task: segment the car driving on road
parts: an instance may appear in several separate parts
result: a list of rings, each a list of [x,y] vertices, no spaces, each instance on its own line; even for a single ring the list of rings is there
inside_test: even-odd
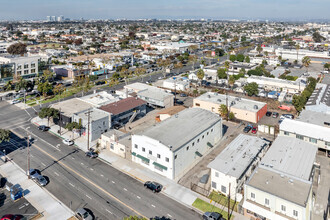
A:
[[[42,186],[46,186],[48,182],[46,178],[44,176],[40,175],[39,175],[35,178],[34,179],[38,185]]]
[[[66,145],[70,146],[74,144],[74,141],[68,139],[64,139],[62,142]]]
[[[39,127],[38,125],[38,129],[42,131],[47,131],[51,128],[49,127],[44,125],[40,125]]]
[[[75,212],[75,216],[80,220],[92,220],[94,219],[92,215],[84,208],[80,208]]]
[[[160,192],[162,188],[162,185],[156,182],[147,181],[144,185],[144,187],[149,189],[153,191],[154,193],[156,192]]]
[[[30,169],[29,172],[31,178],[34,179],[40,175],[41,175],[41,172],[38,170],[34,169]]]

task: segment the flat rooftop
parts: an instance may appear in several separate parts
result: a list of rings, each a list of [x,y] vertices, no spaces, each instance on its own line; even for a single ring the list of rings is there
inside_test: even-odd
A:
[[[256,158],[261,150],[266,147],[270,143],[265,141],[260,138],[244,134],[240,134],[206,167],[214,169],[220,172],[238,179],[243,176],[247,169],[250,165],[252,161]]]
[[[312,183],[308,181],[298,179],[293,176],[282,175],[282,174],[266,167],[259,166],[253,173],[252,175],[246,183],[246,185],[250,186],[257,189],[283,199],[299,205],[305,208],[309,196],[312,185]]]
[[[107,93],[106,91],[102,91],[102,92],[90,94],[91,95],[84,96],[80,98],[79,99],[95,106],[101,106],[107,104],[111,104],[109,103],[115,102],[120,100],[119,96],[112,94]]]
[[[193,138],[199,135],[206,130],[215,124],[222,120],[220,116],[207,110],[202,109],[198,108],[190,108],[184,110],[173,116],[159,123],[154,125],[148,129],[142,132],[137,134],[138,135],[146,136],[159,141],[166,146],[171,147],[174,152]]]
[[[159,116],[161,114],[165,114],[172,115],[176,114],[181,111],[187,108],[183,107],[185,106],[178,105],[180,106],[174,106],[167,108],[164,109],[158,112]]]
[[[151,88],[153,89],[148,89],[142,90],[138,92],[137,91],[137,96],[140,97],[146,97],[150,99],[163,101],[166,97],[173,96],[174,98],[174,95],[170,93],[166,92],[164,91],[166,90],[155,88]]]
[[[270,148],[266,154],[262,159],[260,164],[266,167],[269,167],[285,175],[289,175],[294,176],[301,179],[309,180],[315,159],[317,151],[317,147],[309,143],[299,139],[292,137],[278,136],[275,140]]]
[[[228,95],[228,104],[233,108],[245,110],[253,112],[257,112],[267,104],[268,103],[260,102],[252,100]],[[214,103],[219,105],[224,104],[226,105],[226,95],[221,94],[212,92],[208,92],[194,99],[196,100],[200,100],[202,101]]]
[[[146,105],[146,102],[138,98],[132,97],[128,97],[128,98],[102,106],[102,107],[99,108],[102,110],[108,112],[114,115],[118,115],[119,114],[137,107],[142,105]]]
[[[280,130],[298,134],[306,137],[310,137],[330,142],[330,127],[322,126],[302,121],[297,120],[293,120],[285,118],[280,125]]]
[[[325,122],[330,124],[330,113],[320,112],[313,111],[309,110],[303,110],[300,114],[296,119],[298,121],[304,122],[320,126],[329,128],[330,130],[330,126],[327,126],[323,123]]]
[[[284,80],[286,79],[273,78],[261,76],[254,76],[252,75],[246,79],[248,80],[246,81],[251,82],[255,81],[260,82],[265,84],[268,83],[268,84],[271,83],[283,84],[283,86],[293,85],[298,86],[299,86],[300,84],[301,88],[305,88],[306,84],[305,81],[298,79],[296,81]]]
[[[93,107],[93,105],[85,102],[77,98],[73,98],[64,101],[52,104],[51,107],[59,110],[59,109],[61,110],[61,114],[65,115],[69,117],[72,117],[73,114],[76,113],[80,112],[84,110],[89,109]]]
[[[76,115],[83,119],[84,121],[89,119],[88,118],[87,111],[90,110],[90,119],[95,121],[96,120],[102,119],[102,118],[106,117],[110,117],[110,113],[100,110],[96,108],[92,108],[94,109],[87,109],[83,111],[79,112],[74,115]]]

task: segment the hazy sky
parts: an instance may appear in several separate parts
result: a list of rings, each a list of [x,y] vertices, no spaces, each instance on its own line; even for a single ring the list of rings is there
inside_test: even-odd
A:
[[[63,15],[69,18],[94,18],[98,19],[119,18],[135,19],[136,18],[212,18],[216,19],[229,18],[243,18],[247,19],[264,18],[300,19],[330,19],[330,0],[0,0],[0,20],[40,19],[45,19],[47,15]]]

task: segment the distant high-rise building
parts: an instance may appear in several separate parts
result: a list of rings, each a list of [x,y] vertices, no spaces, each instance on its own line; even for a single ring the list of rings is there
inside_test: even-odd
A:
[[[47,16],[46,19],[48,22],[51,21],[51,16]]]
[[[51,16],[51,21],[56,21],[56,16]]]

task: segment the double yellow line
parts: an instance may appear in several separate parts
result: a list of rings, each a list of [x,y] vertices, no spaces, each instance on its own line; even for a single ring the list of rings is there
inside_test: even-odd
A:
[[[57,161],[58,164],[60,164],[67,169],[74,173],[78,176],[104,193],[118,202],[134,212],[140,216],[145,218],[148,219],[148,218],[140,213],[134,209],[117,198],[113,195],[102,188],[87,178],[83,176],[76,171],[74,170],[70,167],[57,159],[42,149],[36,145],[34,144],[33,146],[40,151],[52,159],[52,160]],[[15,133],[16,135],[22,137],[20,138],[24,138],[24,137],[16,133]]]

